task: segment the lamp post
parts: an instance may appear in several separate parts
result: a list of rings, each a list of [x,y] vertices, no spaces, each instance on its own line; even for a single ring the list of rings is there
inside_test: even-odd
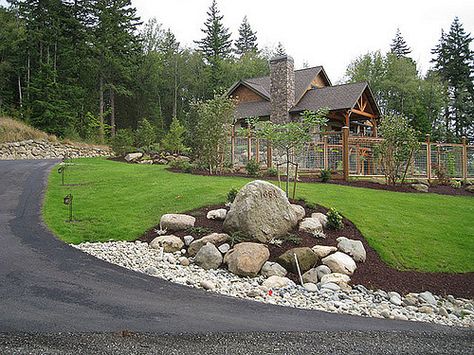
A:
[[[66,167],[66,165],[62,165],[62,166],[58,168],[58,173],[61,174],[61,181],[62,181],[61,185],[64,186],[64,174]]]
[[[71,194],[69,194],[65,196],[63,201],[65,205],[68,205],[69,207],[69,218],[68,222],[72,222],[73,220],[73,195]]]

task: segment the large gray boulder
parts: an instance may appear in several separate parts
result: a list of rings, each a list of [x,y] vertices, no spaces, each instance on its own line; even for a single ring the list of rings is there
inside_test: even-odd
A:
[[[338,250],[336,249],[338,248],[331,246],[316,245],[312,247],[313,252],[321,259]]]
[[[412,185],[410,186],[415,190],[421,192],[429,192],[429,187],[427,185],[419,183],[410,184]]]
[[[299,227],[299,231],[301,231],[312,234],[313,235],[317,235],[323,232],[323,227],[319,220],[315,218],[304,218],[300,223]]]
[[[184,230],[194,226],[196,220],[193,216],[182,214],[164,214],[160,220],[160,225],[161,229],[164,229],[168,231],[175,231]]]
[[[229,235],[224,233],[213,233],[211,234],[191,242],[188,249],[188,253],[190,256],[194,256],[198,252],[200,248],[208,243],[211,243],[215,245],[223,243],[229,240]]]
[[[236,275],[246,277],[244,276],[255,277],[259,273],[263,265],[269,258],[270,254],[267,246],[262,244],[249,242],[244,242],[235,245],[224,257],[224,261],[228,266],[228,270]]]
[[[211,243],[207,243],[207,244],[201,247],[195,257],[194,262],[199,266],[206,270],[213,269],[217,269],[221,265],[223,260],[222,255],[215,245]]]
[[[168,235],[166,236],[159,236],[155,238],[150,242],[149,246],[154,249],[158,249],[163,248],[163,251],[167,253],[172,253],[181,250],[181,249],[184,245],[183,241],[180,238],[173,235]]]
[[[330,255],[322,259],[322,263],[330,268],[332,272],[336,273],[340,273],[348,275],[352,275],[357,267],[355,261],[348,255],[338,251],[338,252]]]
[[[143,155],[143,153],[142,153],[136,152],[138,153],[130,153],[125,156],[124,159],[128,162],[134,161],[140,159]]]
[[[297,273],[297,268],[295,259],[295,255],[296,255],[301,272],[303,273],[310,269],[314,267],[318,261],[318,258],[314,252],[308,247],[300,247],[298,248],[294,248],[287,251],[278,257],[276,261],[281,265],[287,270],[294,273]]]
[[[295,227],[298,221],[298,216],[295,210],[291,205],[283,190],[270,183],[258,180],[249,183],[242,188],[237,195],[224,221],[223,227],[226,232],[232,232],[239,231],[251,237],[255,240],[266,244],[274,238],[283,236]]]
[[[337,248],[341,251],[351,256],[355,261],[360,262],[365,262],[366,258],[366,251],[361,241],[349,239],[344,237],[337,238],[338,243]]]

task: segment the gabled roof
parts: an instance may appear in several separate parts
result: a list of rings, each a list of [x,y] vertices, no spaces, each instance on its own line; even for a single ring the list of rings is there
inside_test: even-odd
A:
[[[354,107],[357,101],[363,93],[368,87],[368,82],[361,82],[359,83],[352,83],[314,89],[307,91],[298,104],[293,107],[289,112],[295,112],[307,110],[313,110],[315,111],[319,109],[326,108],[330,110],[335,110],[350,109]]]
[[[317,66],[315,67],[307,68],[294,71],[295,75],[295,102],[298,102],[302,97],[317,75],[321,73],[329,85],[332,85],[322,66]],[[268,76],[255,78],[243,79],[235,83],[227,92],[227,97],[240,85],[244,85],[261,96],[266,100],[270,101],[270,77]]]

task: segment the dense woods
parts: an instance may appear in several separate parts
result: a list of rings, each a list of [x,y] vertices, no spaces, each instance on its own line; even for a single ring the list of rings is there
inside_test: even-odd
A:
[[[10,0],[8,7],[0,7],[0,114],[20,118],[45,131],[63,137],[100,142],[105,142],[120,129],[135,129],[144,122],[151,124],[157,143],[166,135],[172,123],[183,125],[188,142],[192,139],[196,120],[193,110],[194,103],[213,98],[216,93],[221,93],[239,78],[268,75],[268,59],[273,55],[286,53],[281,43],[274,49],[259,49],[257,34],[245,16],[236,32],[236,42],[231,40],[231,29],[227,28],[215,0],[211,3],[202,30],[191,47],[182,45],[170,29],[164,28],[155,17],[143,24],[130,0]],[[472,140],[474,136],[473,73],[474,69],[473,54],[469,47],[472,39],[464,30],[460,21],[456,18],[448,32],[442,34],[438,44],[433,44],[433,68],[424,75],[419,74],[416,62],[409,57],[411,50],[398,30],[389,53],[368,53],[354,60],[347,69],[346,81],[369,81],[384,114],[400,114],[408,117],[411,125],[423,134],[430,133],[438,140],[456,140],[465,134]]]

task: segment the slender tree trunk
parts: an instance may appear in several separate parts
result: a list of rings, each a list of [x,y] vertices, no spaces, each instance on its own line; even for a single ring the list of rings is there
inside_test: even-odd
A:
[[[28,49],[27,66],[27,98],[29,102],[30,94],[30,88],[31,70],[31,62],[30,53]]]
[[[287,147],[286,151],[286,155],[287,159],[286,164],[286,171],[287,175],[286,184],[286,195],[288,199],[289,193],[289,175],[290,171],[289,167],[290,163],[289,158],[289,150]]]
[[[175,61],[174,80],[174,96],[173,113],[173,117],[177,117],[177,94],[178,90],[177,77],[177,55],[175,55]]]
[[[23,97],[21,83],[21,77],[22,76],[18,75],[18,88],[19,100],[19,104],[21,110],[23,106]]]
[[[115,135],[115,99],[114,92],[113,88],[110,88],[109,92],[110,96],[111,114],[110,122],[111,128],[111,136],[114,137]]]
[[[54,83],[56,83],[57,71],[57,40],[54,45],[54,55],[53,59],[54,75],[54,80],[53,78]]]
[[[99,140],[102,145],[104,142],[104,135],[105,137],[104,128],[104,97],[103,82],[103,78],[101,75],[100,79],[99,88],[99,97],[100,95],[99,101],[100,99],[99,106],[99,118],[100,122],[99,133]]]

